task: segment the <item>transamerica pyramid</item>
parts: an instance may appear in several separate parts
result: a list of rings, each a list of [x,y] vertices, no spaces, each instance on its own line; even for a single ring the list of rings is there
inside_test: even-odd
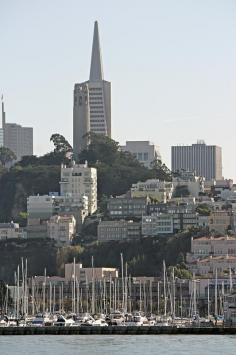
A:
[[[75,84],[74,89],[73,127],[73,148],[75,157],[77,157],[82,150],[87,148],[89,141],[88,133],[93,132],[97,134],[102,134],[111,137],[111,83],[104,80],[102,60],[99,33],[98,22],[95,20],[93,38],[91,62],[89,80],[81,83]]]

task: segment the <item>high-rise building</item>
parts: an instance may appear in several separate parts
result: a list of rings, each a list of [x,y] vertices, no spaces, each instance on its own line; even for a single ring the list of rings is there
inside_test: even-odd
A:
[[[85,82],[75,84],[74,89],[73,125],[73,150],[76,157],[82,150],[86,148],[89,142],[88,132],[93,132],[97,134],[102,134],[111,137],[111,83],[104,80],[99,34],[98,25],[97,20],[94,25],[94,30],[91,61],[90,74],[89,80]]]
[[[194,172],[197,176],[201,176],[208,180],[214,179],[218,180],[222,179],[222,151],[221,147],[213,145],[206,145],[204,141],[198,141],[197,144],[193,144],[189,146],[180,145],[171,147],[171,167],[173,172],[184,170]]]
[[[18,161],[24,156],[33,155],[33,128],[29,127],[23,127],[15,123],[6,123],[6,114],[5,112],[3,98],[2,99],[2,128],[0,131],[0,145],[10,149],[16,156]]]

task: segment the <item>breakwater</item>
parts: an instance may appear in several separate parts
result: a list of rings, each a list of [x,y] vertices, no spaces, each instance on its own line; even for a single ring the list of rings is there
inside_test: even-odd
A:
[[[100,335],[98,334],[105,335],[159,335],[163,334],[172,335],[221,335],[236,334],[236,327],[190,327],[182,328],[172,327],[140,326],[119,326],[97,327],[92,326],[78,327],[61,327],[49,326],[47,327],[0,327],[0,335]]]

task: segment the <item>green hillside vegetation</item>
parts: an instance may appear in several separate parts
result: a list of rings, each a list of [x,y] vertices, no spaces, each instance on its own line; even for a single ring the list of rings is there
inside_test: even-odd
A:
[[[114,241],[102,243],[95,243],[88,245],[72,247],[64,247],[58,251],[57,261],[59,270],[63,273],[64,263],[71,263],[75,257],[76,262],[82,262],[84,267],[91,267],[91,263],[92,255],[94,258],[94,265],[98,267],[100,266],[120,268],[120,253],[123,253],[124,262],[127,262],[128,269],[128,273],[134,276],[160,276],[162,272],[162,264],[164,259],[167,266],[173,265],[177,265],[177,271],[176,275],[180,277],[191,277],[191,275],[186,269],[184,262],[184,256],[190,249],[192,232],[188,232],[172,237],[167,237],[145,238],[131,242],[125,241],[116,242]]]

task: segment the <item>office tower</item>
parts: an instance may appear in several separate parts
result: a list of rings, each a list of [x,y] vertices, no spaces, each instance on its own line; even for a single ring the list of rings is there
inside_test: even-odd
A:
[[[0,144],[14,152],[16,156],[18,162],[24,156],[33,155],[33,128],[29,127],[23,127],[15,123],[6,123],[6,114],[5,112],[3,98],[2,99],[2,128],[0,132]]]
[[[213,145],[206,145],[204,141],[198,141],[197,144],[193,144],[190,146],[178,145],[180,146],[171,146],[171,167],[173,172],[183,169],[184,170],[194,172],[198,176],[202,176],[209,180],[214,179],[218,180],[222,179],[222,151],[220,147]]]
[[[93,132],[97,134],[102,134],[111,137],[111,83],[104,80],[102,64],[102,60],[99,35],[98,25],[97,20],[94,25],[94,30],[91,61],[90,74],[89,80],[81,83],[75,84],[74,89],[73,127],[73,150],[76,157],[79,153],[88,146],[89,142],[88,132]]]
[[[149,168],[151,167],[153,161],[157,160],[161,160],[161,156],[159,151],[159,147],[148,141],[126,141],[126,145],[120,147],[122,151],[127,151],[134,155],[137,160],[145,166]]]

